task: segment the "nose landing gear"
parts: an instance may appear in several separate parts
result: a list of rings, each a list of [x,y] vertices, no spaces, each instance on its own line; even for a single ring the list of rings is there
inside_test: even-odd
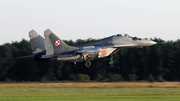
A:
[[[117,53],[120,49],[119,47],[115,52],[111,53],[111,55],[110,59],[108,63],[109,65],[113,65],[114,61],[113,63],[113,54]]]
[[[111,65],[113,65],[114,61],[113,63],[113,54],[111,54],[111,57],[109,63]]]

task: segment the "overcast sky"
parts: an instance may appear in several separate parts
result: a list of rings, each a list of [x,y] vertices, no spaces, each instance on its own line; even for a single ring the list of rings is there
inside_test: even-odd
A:
[[[86,39],[91,38],[98,39],[110,36],[119,33],[125,33],[135,36],[143,38],[152,38],[157,37],[166,40],[175,40],[180,39],[180,0],[28,0],[0,0],[0,36],[0,44],[9,43],[13,41],[20,41],[24,38],[29,41],[28,32],[33,29],[38,33],[44,37],[44,30],[49,29],[56,34],[59,38],[63,39],[68,40],[72,39],[74,41],[78,39]]]

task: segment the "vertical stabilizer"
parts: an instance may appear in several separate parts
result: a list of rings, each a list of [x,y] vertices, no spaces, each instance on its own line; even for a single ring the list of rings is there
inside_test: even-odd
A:
[[[44,42],[44,38],[39,35],[38,33],[33,30],[32,29],[29,33],[30,41],[31,49],[33,53],[33,55],[35,55],[45,50]]]
[[[45,43],[46,55],[50,55],[54,54],[54,49],[51,42],[49,38],[49,33],[50,32],[46,31],[44,33],[45,38],[44,43]]]
[[[48,38],[47,39],[47,40],[45,39],[45,41],[50,40],[48,41],[50,41],[51,45],[50,45],[45,46],[49,48],[48,49],[52,46],[53,48],[53,50],[49,52],[52,53],[52,51],[54,51],[54,54],[68,52],[73,51],[79,49],[79,48],[71,46],[69,46],[52,32],[48,29],[44,32],[45,36],[45,38]],[[49,47],[47,46],[51,46]]]

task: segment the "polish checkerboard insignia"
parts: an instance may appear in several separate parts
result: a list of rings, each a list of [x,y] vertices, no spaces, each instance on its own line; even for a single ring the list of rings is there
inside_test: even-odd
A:
[[[60,40],[56,40],[55,42],[55,46],[59,46],[60,44]]]

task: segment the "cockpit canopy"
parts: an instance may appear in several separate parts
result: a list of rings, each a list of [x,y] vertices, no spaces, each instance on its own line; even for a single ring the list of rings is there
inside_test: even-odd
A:
[[[126,37],[133,38],[133,37],[127,34],[118,34],[114,36],[117,37]]]
[[[116,34],[118,35],[114,35],[114,37],[125,37],[132,38],[132,40],[141,40],[141,38],[133,37],[127,34]]]

